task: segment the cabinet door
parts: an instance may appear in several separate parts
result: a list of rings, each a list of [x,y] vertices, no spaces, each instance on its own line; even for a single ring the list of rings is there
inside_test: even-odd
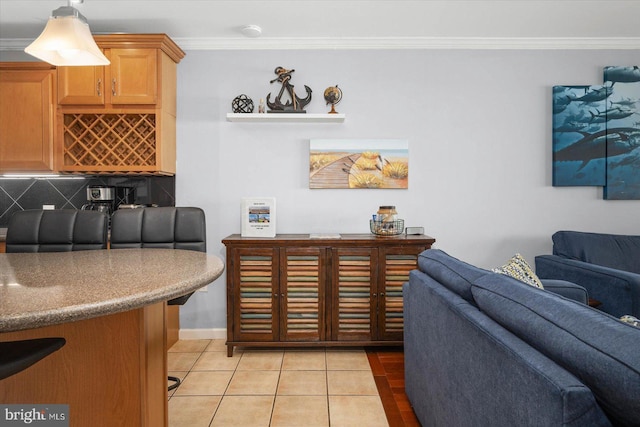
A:
[[[403,340],[403,302],[402,285],[409,280],[409,272],[417,267],[417,257],[427,247],[423,246],[407,246],[403,247],[380,247],[379,277],[380,277],[378,292],[378,340]]]
[[[105,66],[74,66],[70,67],[58,67],[58,104],[65,105],[105,105],[105,90],[107,89],[105,79]]]
[[[156,104],[158,89],[158,49],[110,49],[108,52],[111,63],[109,67],[110,103],[115,104]]]
[[[325,250],[318,248],[282,248],[280,254],[280,295],[281,317],[280,328],[282,341],[320,341],[325,339],[325,329],[324,308],[325,294]]]
[[[235,341],[277,341],[279,336],[278,323],[279,300],[278,285],[279,278],[277,249],[252,249],[238,248],[230,251],[233,262],[233,271],[228,273],[232,282],[231,287],[233,294],[233,333]]]
[[[331,255],[332,269],[332,340],[358,340],[367,341],[375,339],[376,321],[376,308],[377,292],[376,288],[377,278],[377,250],[372,248],[334,248]]]
[[[53,171],[54,91],[55,70],[1,70],[0,75],[0,172],[15,171]]]

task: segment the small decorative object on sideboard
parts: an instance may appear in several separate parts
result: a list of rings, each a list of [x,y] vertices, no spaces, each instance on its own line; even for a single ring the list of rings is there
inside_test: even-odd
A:
[[[405,230],[405,234],[410,235],[423,235],[424,233],[424,227],[416,226],[418,227],[406,227]]]
[[[389,222],[397,220],[397,214],[396,207],[391,205],[387,205],[385,206],[380,206],[374,219],[378,221],[385,222]]]
[[[274,70],[277,76],[276,78],[271,80],[270,83],[279,82],[283,85],[280,90],[273,103],[270,100],[271,93],[268,94],[266,99],[269,109],[268,113],[306,113],[304,107],[311,101],[312,95],[312,91],[308,86],[304,85],[307,94],[305,98],[299,98],[296,94],[293,86],[290,82],[294,69],[289,70],[279,66]],[[283,103],[281,97],[285,94],[285,90],[290,99]]]
[[[402,234],[404,231],[404,220],[400,219],[397,219],[397,212],[395,206],[388,205],[386,206],[380,206],[377,212],[370,221],[370,229],[373,234],[380,236],[393,236]]]
[[[232,104],[232,109],[234,113],[252,113],[254,109],[254,105],[252,99],[245,95],[246,94],[242,94],[233,99]]]
[[[276,199],[272,197],[249,198],[244,196],[241,201],[241,216],[242,214],[241,233],[242,237],[276,237]]]
[[[384,221],[370,220],[370,229],[372,233],[378,236],[396,236],[402,234],[404,230],[404,220],[400,219],[399,220],[389,221]]]
[[[327,105],[331,104],[331,109],[328,114],[337,114],[337,111],[335,109],[335,105],[341,101],[342,97],[342,90],[337,85],[326,88],[324,92],[324,98]]]

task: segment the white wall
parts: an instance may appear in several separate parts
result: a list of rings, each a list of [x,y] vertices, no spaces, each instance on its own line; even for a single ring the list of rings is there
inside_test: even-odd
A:
[[[640,201],[603,201],[601,187],[551,187],[551,86],[602,83],[604,65],[640,65],[640,51],[436,50],[356,51],[189,51],[178,67],[178,168],[176,182],[177,206],[199,205],[207,211],[208,253],[226,257],[221,241],[227,235],[240,232],[240,198],[244,196],[274,196],[277,200],[277,232],[282,233],[336,232],[368,233],[368,218],[382,204],[394,204],[407,226],[421,226],[437,240],[434,246],[470,263],[487,268],[500,265],[518,251],[533,265],[535,255],[552,252],[551,233],[563,229],[640,235]],[[409,140],[410,166],[409,190],[308,190],[308,154],[310,138],[404,138]],[[275,97],[280,85],[269,85],[275,66],[296,68],[292,82],[300,94],[305,84],[314,89],[314,98],[306,110],[312,114],[327,111],[321,94],[326,87],[339,84],[345,95],[336,109],[347,117],[343,124],[227,123],[233,97],[245,92],[256,103],[271,91]],[[209,286],[207,293],[197,293],[182,310],[182,328],[224,328],[226,308],[225,275]]]

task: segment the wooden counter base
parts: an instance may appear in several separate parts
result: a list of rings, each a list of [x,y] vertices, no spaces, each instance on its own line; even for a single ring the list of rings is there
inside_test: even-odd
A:
[[[65,338],[67,342],[63,348],[24,371],[0,382],[0,403],[38,404],[69,404],[70,426],[147,426],[151,427],[168,425],[165,315],[166,303],[162,302],[141,308],[115,314],[42,328],[0,334],[0,341],[59,336]]]

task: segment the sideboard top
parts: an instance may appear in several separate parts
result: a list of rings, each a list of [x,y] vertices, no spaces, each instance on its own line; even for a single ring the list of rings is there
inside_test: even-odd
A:
[[[388,236],[382,237],[367,233],[360,234],[344,233],[339,233],[339,238],[332,234],[327,237],[310,237],[317,234],[277,234],[274,238],[266,237],[243,237],[239,234],[233,234],[226,237],[221,241],[226,245],[300,245],[329,246],[356,244],[361,244],[368,242],[376,246],[390,246],[423,244],[430,245],[435,242],[435,238],[425,235],[408,235]],[[316,235],[323,236],[322,232]]]

